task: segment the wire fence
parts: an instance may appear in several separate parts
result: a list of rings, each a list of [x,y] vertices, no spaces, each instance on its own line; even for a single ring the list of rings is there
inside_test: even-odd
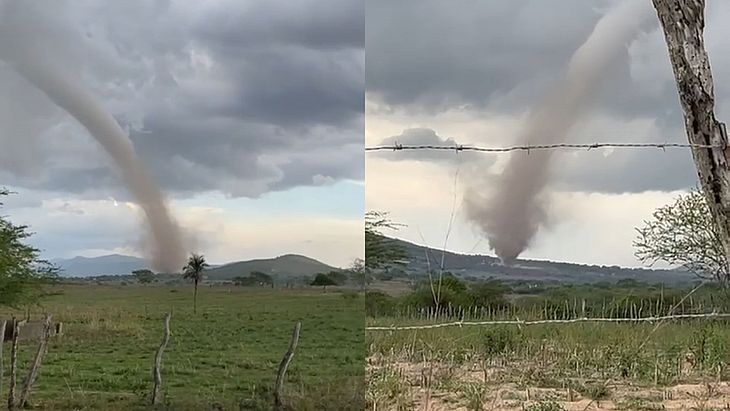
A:
[[[395,142],[391,145],[365,146],[365,152],[386,151],[411,151],[424,150],[441,151],[493,153],[505,153],[519,151],[529,152],[535,150],[558,150],[562,149],[573,150],[583,149],[588,150],[598,149],[651,148],[665,150],[669,148],[712,149],[726,149],[727,145],[709,144],[679,143],[578,143],[532,144],[510,146],[506,147],[485,147],[466,145],[410,145]],[[582,317],[565,319],[511,320],[492,320],[470,321],[462,320],[432,324],[416,325],[366,326],[365,331],[372,331],[425,330],[452,327],[506,325],[525,326],[547,324],[602,323],[658,323],[675,320],[710,319],[730,318],[730,313],[713,313],[674,314],[640,317]]]
[[[533,320],[499,320],[477,321],[457,321],[442,323],[422,325],[388,326],[366,326],[365,331],[389,331],[412,330],[420,330],[452,327],[498,325],[512,325],[523,326],[553,324],[590,323],[590,322],[601,323],[638,323],[647,322],[651,323],[678,320],[703,319],[711,319],[730,318],[730,313],[715,313],[695,314],[682,314],[662,316],[657,316],[633,318],[588,318],[588,317],[569,319]]]
[[[462,145],[406,145],[395,143],[392,145],[385,145],[365,147],[365,151],[395,151],[418,150],[430,150],[453,151],[457,152],[466,151],[492,153],[503,153],[515,151],[524,151],[562,149],[585,149],[589,150],[607,148],[654,148],[664,150],[668,148],[720,149],[724,149],[727,147],[720,145],[713,145],[682,143],[600,143],[584,144],[566,143],[531,145],[521,145],[506,147],[485,147]]]

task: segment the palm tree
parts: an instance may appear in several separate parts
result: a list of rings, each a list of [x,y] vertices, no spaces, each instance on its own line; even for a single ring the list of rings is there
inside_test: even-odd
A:
[[[199,254],[191,253],[186,266],[183,269],[183,274],[184,278],[193,280],[194,284],[194,314],[197,314],[197,298],[198,284],[202,281],[203,275],[203,271],[209,266],[206,262],[204,256]]]

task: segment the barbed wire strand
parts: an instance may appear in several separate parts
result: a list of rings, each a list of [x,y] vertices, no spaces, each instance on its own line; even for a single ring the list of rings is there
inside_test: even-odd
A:
[[[702,314],[683,314],[663,316],[632,318],[592,318],[586,317],[571,319],[559,320],[501,320],[479,321],[458,321],[443,323],[424,325],[392,326],[366,326],[365,331],[386,331],[415,330],[432,329],[456,326],[460,327],[465,326],[504,325],[515,325],[522,326],[546,324],[565,324],[591,322],[617,323],[624,322],[632,322],[636,323],[645,322],[655,322],[672,320],[691,319],[714,318],[730,318],[730,313],[718,313],[717,312]]]
[[[664,150],[668,148],[680,148],[713,149],[717,148],[724,149],[727,147],[720,145],[715,145],[684,143],[599,143],[585,144],[565,143],[534,145],[522,145],[507,147],[485,147],[462,145],[405,145],[396,143],[392,145],[373,146],[365,147],[365,151],[394,151],[417,150],[433,150],[454,151],[458,152],[463,151],[485,152],[492,153],[500,153],[516,151],[522,151],[560,149],[588,149],[586,150],[605,148],[655,148]]]
[[[599,143],[585,144],[563,143],[536,145],[522,145],[507,147],[485,147],[458,145],[406,145],[395,143],[391,145],[387,145],[365,147],[365,151],[393,151],[416,150],[468,151],[494,153],[502,153],[516,151],[544,150],[557,149],[585,149],[589,150],[603,148],[655,148],[663,150],[670,148],[719,149],[727,149],[725,145],[716,145],[685,143]],[[514,325],[564,324],[590,322],[619,323],[661,322],[671,320],[711,318],[730,318],[730,313],[710,313],[708,314],[689,314],[636,318],[580,318],[564,320],[535,320],[531,321],[519,320],[461,321],[424,325],[394,326],[366,326],[365,331],[388,331],[433,329],[457,326]]]

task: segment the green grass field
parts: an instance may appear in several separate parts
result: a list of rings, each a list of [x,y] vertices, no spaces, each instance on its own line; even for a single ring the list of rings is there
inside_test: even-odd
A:
[[[31,318],[40,318],[45,311],[64,324],[64,335],[52,339],[30,402],[34,409],[85,410],[169,409],[174,410],[242,409],[261,410],[271,409],[276,371],[289,342],[294,324],[302,321],[299,345],[287,374],[285,394],[292,408],[299,410],[338,410],[363,409],[364,397],[364,297],[332,291],[308,290],[258,290],[233,287],[200,287],[197,316],[192,311],[192,287],[92,286],[64,286],[57,289],[60,293],[44,300],[42,308],[33,308]],[[163,318],[172,310],[171,338],[163,359],[163,405],[156,407],[148,406],[152,387],[152,368],[154,356],[163,334]],[[21,345],[19,357],[19,386],[26,373],[38,343],[28,341]],[[10,344],[6,342],[3,399],[7,397]],[[3,315],[23,317],[26,313],[4,310]]]

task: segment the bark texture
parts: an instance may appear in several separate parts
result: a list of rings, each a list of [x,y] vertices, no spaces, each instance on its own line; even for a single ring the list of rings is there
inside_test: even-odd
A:
[[[30,394],[34,384],[38,377],[43,359],[47,353],[48,347],[48,339],[50,338],[52,329],[51,316],[46,316],[44,323],[44,331],[40,337],[38,349],[30,370],[24,382],[19,401],[21,409],[27,407]]]
[[[154,384],[152,394],[151,403],[154,405],[159,404],[161,398],[162,380],[161,374],[162,358],[164,351],[169,341],[170,335],[170,321],[171,315],[169,312],[165,319],[164,324],[165,328],[163,338],[156,354],[153,369],[153,376]]]
[[[297,322],[294,328],[289,346],[279,366],[275,387],[275,410],[284,410],[283,391],[283,386],[286,372],[295,352],[298,343],[301,327],[301,322]]]
[[[4,350],[3,343],[5,339],[3,337],[3,341],[0,341],[0,392],[2,392],[4,375],[4,365],[3,352]],[[0,335],[4,336],[8,320],[3,320],[1,324],[0,325]]]
[[[724,124],[715,119],[714,108],[715,104],[713,80],[708,56],[704,44],[703,35],[705,20],[705,0],[652,0],[664,33],[684,115],[686,132],[689,142],[693,144],[720,146],[716,148],[694,148],[692,152],[700,183],[719,233],[727,262],[730,267],[730,172],[727,159],[727,135]]]
[[[26,322],[26,320],[16,321],[14,317],[12,321],[13,325],[13,334],[11,350],[11,370],[9,387],[8,398],[8,411],[12,411],[16,409],[16,395],[17,373],[17,358],[19,334],[22,327]]]

